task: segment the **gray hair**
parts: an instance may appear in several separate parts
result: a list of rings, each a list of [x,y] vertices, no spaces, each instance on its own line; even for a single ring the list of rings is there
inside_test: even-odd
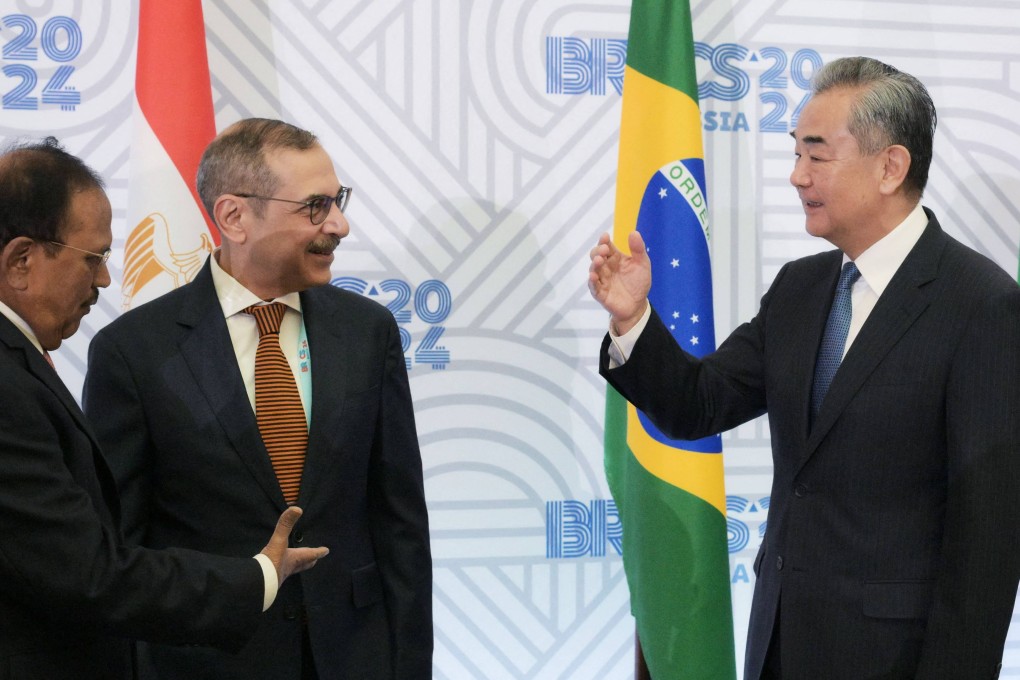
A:
[[[282,121],[269,119],[249,118],[237,122],[226,129],[211,142],[204,152],[200,162],[197,177],[197,189],[204,206],[211,219],[215,221],[214,204],[221,195],[229,193],[245,193],[268,197],[276,191],[279,181],[266,162],[266,153],[278,149],[308,150],[318,145],[318,140],[314,134]],[[264,207],[264,201],[257,201],[252,208],[260,218]]]
[[[933,140],[937,119],[935,107],[927,90],[918,79],[891,66],[867,57],[848,57],[829,62],[814,75],[811,92],[816,95],[835,89],[844,88],[861,90],[850,110],[848,120],[848,130],[857,142],[862,153],[867,155],[874,154],[893,144],[902,145],[908,150],[911,160],[904,185],[907,190],[920,196],[925,188],[932,158]]]

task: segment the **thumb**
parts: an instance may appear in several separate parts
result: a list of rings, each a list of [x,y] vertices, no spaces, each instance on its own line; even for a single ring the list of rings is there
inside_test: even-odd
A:
[[[649,266],[649,259],[646,250],[646,246],[640,233],[636,230],[630,233],[628,237],[628,245],[631,252],[631,256],[637,265],[644,267]]]
[[[298,506],[289,506],[280,516],[275,527],[274,531],[262,553],[268,556],[278,571],[280,571],[289,542],[290,533],[303,513]]]
[[[286,541],[289,537],[291,531],[301,516],[303,512],[300,507],[294,506],[290,506],[283,512],[278,520],[273,535],[273,539]]]

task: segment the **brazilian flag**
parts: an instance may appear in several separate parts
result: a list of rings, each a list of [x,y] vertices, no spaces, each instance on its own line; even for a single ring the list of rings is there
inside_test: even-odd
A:
[[[720,437],[716,436],[697,441],[670,440],[610,387],[606,396],[605,472],[623,524],[623,557],[639,639],[653,680],[682,679],[712,680],[736,678],[727,544],[726,505]],[[637,227],[644,239],[652,265],[651,303],[683,348],[698,357],[715,349],[708,239],[710,234],[689,0],[633,0],[624,80],[616,204],[613,240],[626,253],[628,234]]]

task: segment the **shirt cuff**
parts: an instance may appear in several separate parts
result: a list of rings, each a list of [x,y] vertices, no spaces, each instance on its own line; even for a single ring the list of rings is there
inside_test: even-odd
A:
[[[278,575],[275,567],[269,557],[261,553],[254,556],[254,557],[261,567],[263,572],[265,587],[262,612],[268,610],[275,600],[279,589]]]
[[[647,303],[644,313],[641,318],[632,329],[620,336],[615,335],[612,322],[610,322],[609,334],[611,342],[608,348],[609,364],[610,369],[616,368],[626,363],[639,337],[648,323],[651,313],[651,305]]]

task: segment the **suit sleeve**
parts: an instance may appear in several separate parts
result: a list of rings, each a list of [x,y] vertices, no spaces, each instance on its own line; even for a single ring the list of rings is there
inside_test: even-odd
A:
[[[369,508],[372,536],[383,581],[394,652],[395,677],[400,679],[430,677],[432,672],[432,578],[427,509],[424,495],[422,465],[407,374],[398,330],[392,316],[387,315],[388,338],[382,388],[382,400],[375,432],[369,474]]]
[[[0,413],[0,577],[5,599],[19,603],[21,610],[59,622],[93,627],[114,635],[167,642],[209,644],[237,650],[253,633],[259,617],[264,586],[260,567],[253,559],[219,557],[181,550],[159,552],[123,546],[107,514],[99,476],[107,474],[104,461],[87,434],[74,420],[65,405],[28,373],[3,371],[3,385],[22,398],[8,399]]]
[[[738,327],[716,351],[700,359],[684,351],[670,334],[654,309],[628,360],[621,366],[610,369],[608,351],[610,337],[605,335],[600,354],[600,374],[623,396],[649,417],[664,434],[673,439],[694,440],[730,429],[765,413],[765,337],[769,301],[785,275],[785,266],[763,299],[759,312],[753,320]]]
[[[93,338],[89,348],[88,369],[83,388],[82,406],[113,465],[122,514],[122,531],[127,544],[143,546],[146,542],[146,528],[149,524],[154,467],[149,454],[151,450],[146,414],[128,363],[119,348],[105,333],[101,332]]]
[[[955,353],[946,390],[947,482],[942,556],[926,632],[918,678],[991,677],[1001,656],[1013,608],[1020,570],[1020,441],[1020,289],[991,296],[973,316]]]

